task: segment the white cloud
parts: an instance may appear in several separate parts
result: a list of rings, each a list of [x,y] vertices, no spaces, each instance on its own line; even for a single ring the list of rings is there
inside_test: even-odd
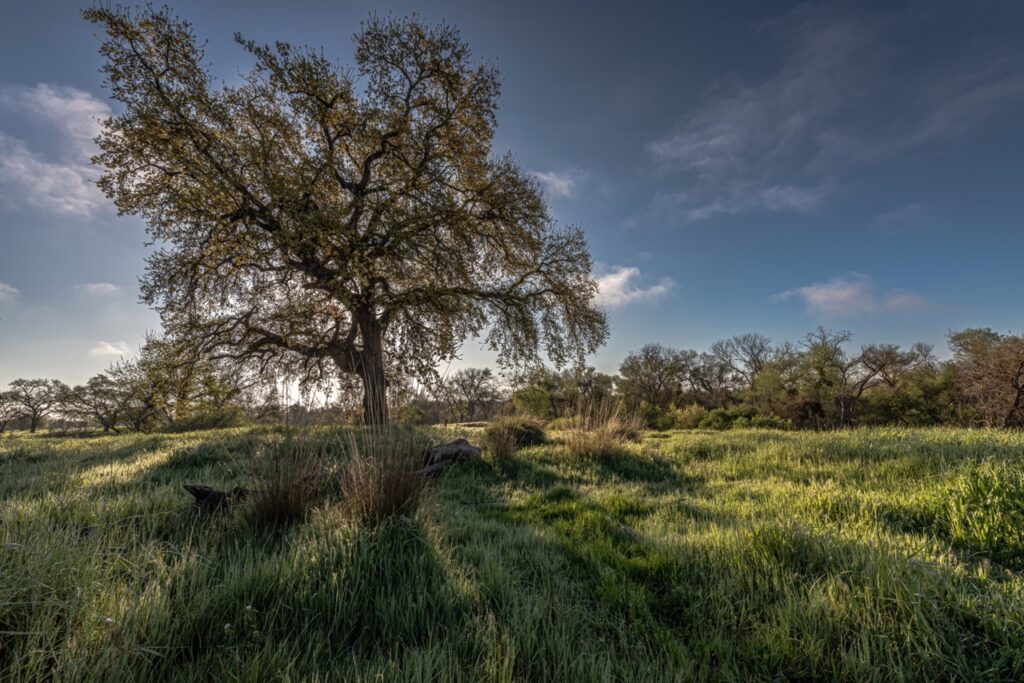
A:
[[[551,198],[566,198],[571,196],[583,178],[583,174],[576,170],[564,170],[562,171],[535,171],[531,174],[539,181],[547,194]]]
[[[0,282],[0,305],[7,304],[14,304],[20,293],[19,290],[12,286],[3,282]]]
[[[922,297],[908,292],[893,290],[880,294],[876,285],[870,277],[856,272],[845,276],[838,276],[825,283],[816,283],[787,290],[774,296],[775,300],[783,301],[797,299],[804,301],[808,314],[831,317],[844,317],[881,312],[909,312],[921,309],[926,303]]]
[[[663,278],[657,283],[645,289],[633,283],[641,277],[641,271],[635,267],[619,267],[614,268],[608,273],[597,278],[598,288],[597,303],[610,308],[617,308],[636,302],[653,300],[667,295],[675,285],[674,281],[670,278]]]
[[[115,342],[99,341],[89,349],[89,354],[97,357],[110,356],[127,356],[131,354],[131,348],[126,342],[122,341]]]
[[[22,140],[0,131],[0,197],[8,204],[27,206],[63,215],[88,216],[104,206],[104,198],[94,183],[99,173],[88,161],[96,149],[93,138],[99,133],[102,119],[111,115],[108,105],[85,91],[69,87],[39,84],[31,88],[20,86],[0,86],[0,106],[23,118],[46,124],[53,132],[59,151],[51,156],[31,148]]]
[[[904,52],[915,49],[913,17],[894,16],[877,18],[835,16],[834,7],[827,12],[802,7],[768,26],[771,35],[785,39],[790,52],[778,68],[759,81],[745,82],[733,79],[717,84],[698,107],[683,116],[674,130],[648,143],[647,152],[666,170],[677,174],[685,192],[665,192],[655,205],[689,221],[756,210],[808,213],[819,208],[855,165],[877,163],[916,149],[937,149],[949,144],[955,136],[972,128],[1012,100],[1024,99],[1024,55],[1018,50],[1005,54],[991,46],[969,45],[956,54],[956,60],[922,59],[927,68],[908,77],[891,75],[893,63],[903,64]],[[675,200],[666,204],[665,193]],[[891,106],[896,97],[900,108]]]
[[[74,286],[75,291],[81,293],[94,297],[100,297],[109,296],[120,292],[121,288],[116,285],[109,283],[87,283]]]

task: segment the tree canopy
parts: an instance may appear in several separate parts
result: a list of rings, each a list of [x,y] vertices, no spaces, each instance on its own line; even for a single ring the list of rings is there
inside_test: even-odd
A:
[[[555,225],[537,182],[508,155],[491,155],[500,82],[496,68],[472,63],[469,48],[452,26],[427,26],[417,19],[370,18],[356,35],[354,67],[340,67],[318,51],[279,43],[269,47],[235,36],[256,64],[235,86],[217,83],[189,24],[165,10],[93,8],[83,12],[86,19],[106,29],[101,49],[110,94],[124,105],[123,113],[106,121],[95,161],[107,169],[99,185],[122,213],[142,215],[158,248],[149,259],[141,287],[144,300],[157,308],[169,335],[193,339],[223,358],[276,366],[314,383],[349,374],[362,378],[367,421],[387,421],[385,385],[390,374],[428,376],[440,360],[454,358],[464,338],[481,334],[503,362],[521,366],[546,356],[556,364],[578,361],[605,341],[606,316],[592,304],[596,286],[582,229]]]

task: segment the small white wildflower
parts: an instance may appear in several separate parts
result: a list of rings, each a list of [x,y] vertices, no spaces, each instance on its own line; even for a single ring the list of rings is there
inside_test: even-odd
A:
[[[107,624],[113,624],[114,620],[110,617],[106,616],[102,618],[102,621]]]
[[[229,632],[232,630],[232,626],[230,623],[226,623],[224,626],[224,630],[225,632]]]
[[[253,607],[252,605],[248,605],[244,608],[246,612],[251,612],[253,611]]]

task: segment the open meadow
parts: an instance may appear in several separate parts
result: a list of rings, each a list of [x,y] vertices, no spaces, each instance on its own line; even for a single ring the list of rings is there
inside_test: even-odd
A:
[[[242,509],[200,517],[181,484],[201,482],[223,488],[247,483],[248,461],[262,442],[331,440],[331,432],[308,430],[293,437],[265,430],[84,438],[21,436],[0,439],[0,680],[56,680],[690,680],[695,679],[1020,680],[1024,671],[1024,434],[1000,431],[879,429],[825,433],[755,431],[649,433],[614,456],[572,457],[554,432],[549,443],[453,467],[431,482],[419,510],[374,527],[353,524],[332,504],[319,505],[303,523],[284,526],[257,525]]]

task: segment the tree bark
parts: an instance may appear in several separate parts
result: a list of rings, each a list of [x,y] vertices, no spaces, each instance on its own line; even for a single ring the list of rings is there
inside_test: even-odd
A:
[[[372,318],[361,325],[363,347],[359,361],[359,372],[363,386],[364,423],[368,425],[383,425],[389,422],[387,399],[387,383],[383,355],[383,335],[379,323]]]

